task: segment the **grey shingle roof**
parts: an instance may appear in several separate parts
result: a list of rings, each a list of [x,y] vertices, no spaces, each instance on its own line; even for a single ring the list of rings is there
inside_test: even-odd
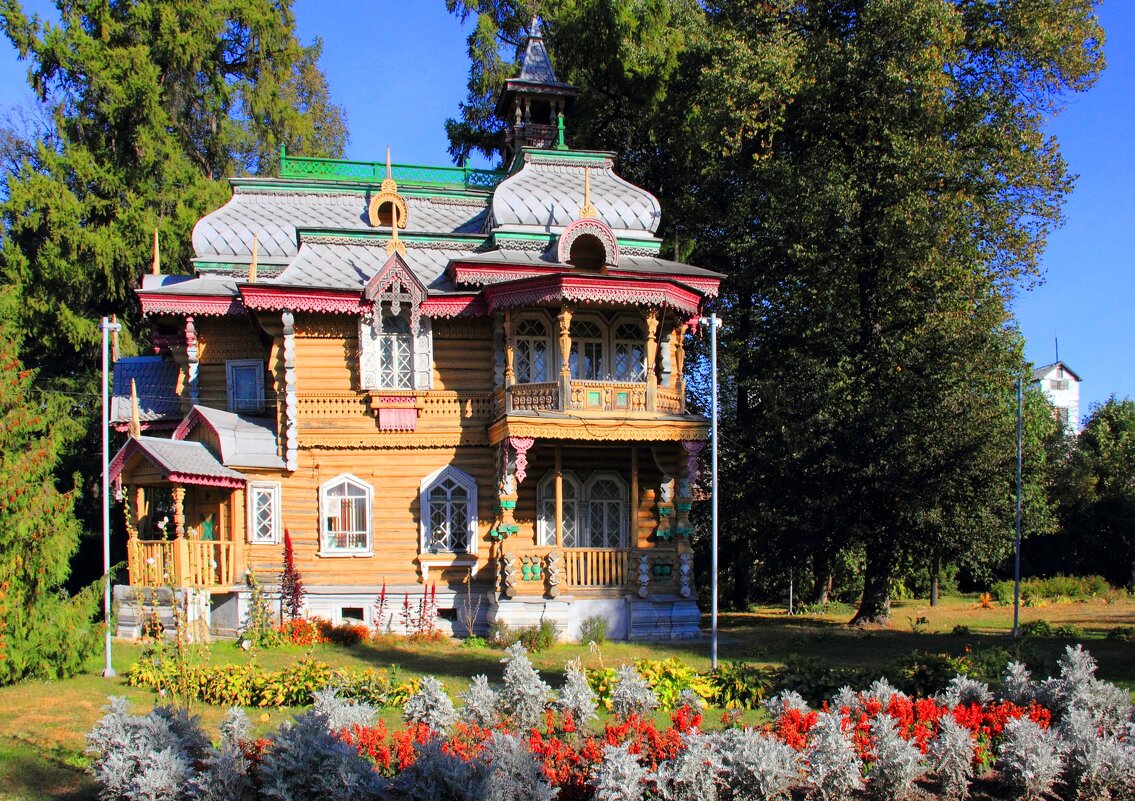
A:
[[[240,480],[246,480],[244,475],[223,465],[214,454],[207,449],[205,445],[199,442],[173,440],[162,438],[143,436],[135,439],[136,445],[149,460],[165,474],[175,473],[206,478],[222,478]],[[123,447],[131,447],[130,441]]]
[[[289,258],[297,253],[296,228],[319,228],[349,231],[372,230],[367,218],[367,195],[361,194],[284,191],[276,192],[250,191],[237,186],[229,203],[200,219],[193,230],[192,241],[196,257],[203,260],[212,257],[250,257],[253,234],[258,238],[258,257],[269,259]],[[481,231],[486,213],[485,207],[430,198],[408,197],[408,232],[451,233],[475,233]]]
[[[1052,370],[1060,366],[1077,381],[1082,380],[1081,377],[1066,364],[1061,361],[1057,361],[1052,363],[1034,368],[1032,372],[1031,381],[1039,381]]]
[[[559,83],[553,68],[542,36],[532,35],[529,39],[518,80],[536,83]]]
[[[179,375],[179,367],[174,361],[157,356],[120,358],[114,365],[113,378],[113,394],[111,410],[111,423],[129,422],[131,418],[131,380],[133,380],[138,392],[140,422],[147,422],[181,419],[181,401],[177,394],[177,383]]]
[[[236,279],[227,277],[211,276],[196,278],[185,276],[161,275],[157,276],[147,275],[143,277],[142,290],[148,293],[212,297],[217,296],[234,296],[238,295]]]
[[[223,410],[198,405],[193,407],[193,413],[199,416],[204,423],[215,432],[220,443],[222,464],[229,467],[285,468],[285,460],[278,454],[275,428],[271,420],[247,417]]]
[[[529,161],[516,173],[497,186],[492,199],[492,212],[495,225],[534,227],[546,232],[562,228],[578,218],[584,199],[584,163],[570,164],[556,160],[531,157]],[[615,231],[640,232],[655,232],[660,222],[661,210],[658,200],[650,193],[626,181],[615,174],[610,161],[590,163],[591,199],[600,219]]]
[[[351,244],[331,244],[313,240],[304,244],[296,258],[282,274],[266,283],[303,287],[361,290],[369,279],[385,265],[389,257],[382,242]],[[418,248],[407,242],[406,262],[424,286],[432,290],[446,290],[450,285],[444,271],[450,259],[466,255],[471,251],[455,249]]]

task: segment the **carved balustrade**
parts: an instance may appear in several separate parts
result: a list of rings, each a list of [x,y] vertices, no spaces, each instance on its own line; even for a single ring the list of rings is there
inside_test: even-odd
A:
[[[574,589],[615,588],[626,586],[627,581],[627,566],[630,553],[627,549],[609,548],[564,549],[567,587]]]
[[[420,392],[392,390],[377,390],[364,393],[348,390],[337,391],[303,392],[298,395],[297,404],[301,417],[312,418],[327,418],[356,416],[367,413],[393,397],[402,397],[418,408],[419,417],[441,419],[462,419],[483,418],[487,420],[493,416],[493,392],[462,392],[439,390]]]
[[[644,412],[653,410],[648,409],[648,387],[647,383],[573,380],[569,383],[571,387],[571,409],[576,410]]]
[[[656,411],[661,413],[676,414],[680,414],[683,410],[683,401],[682,394],[675,388],[660,386],[655,391],[655,403]]]
[[[540,382],[542,383],[514,384],[509,388],[510,410],[515,411],[550,411],[559,410],[559,385],[554,382]]]
[[[165,587],[176,581],[174,570],[174,545],[172,541],[164,540],[143,540],[131,537],[128,541],[128,570],[131,585],[146,587]]]
[[[185,584],[193,588],[232,587],[237,571],[235,562],[236,552],[232,541],[188,540],[188,574]]]
[[[168,587],[206,589],[214,588],[226,589],[234,585],[242,567],[237,564],[238,553],[235,542],[229,541],[199,540],[179,537],[173,540],[145,540],[130,538],[127,543],[129,576],[131,586],[154,588]]]

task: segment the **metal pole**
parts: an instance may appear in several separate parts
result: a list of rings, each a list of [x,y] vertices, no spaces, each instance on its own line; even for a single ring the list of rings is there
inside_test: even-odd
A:
[[[717,350],[717,331],[720,321],[714,313],[710,315],[711,348],[712,404],[711,437],[712,549],[711,566],[712,578],[712,610],[711,665],[715,670],[718,666],[718,532],[719,522],[718,479],[718,377]]]
[[[1023,431],[1023,379],[1019,376],[1017,388],[1017,465],[1016,488],[1016,518],[1014,592],[1014,619],[1012,633],[1013,637],[1019,637],[1020,587],[1021,524],[1022,516],[1022,495]]]
[[[113,677],[117,675],[112,666],[111,599],[110,568],[110,533],[109,428],[109,332],[120,330],[121,325],[109,323],[108,318],[102,317],[100,324],[102,335],[102,486],[104,595],[104,618],[105,622],[104,643],[104,669],[102,673],[103,677]]]

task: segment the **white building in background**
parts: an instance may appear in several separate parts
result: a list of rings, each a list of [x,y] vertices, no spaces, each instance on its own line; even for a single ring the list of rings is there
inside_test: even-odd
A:
[[[1080,406],[1080,377],[1061,360],[1050,364],[1035,368],[1032,373],[1031,385],[1039,386],[1054,408],[1055,416],[1069,435],[1078,435],[1081,429]]]

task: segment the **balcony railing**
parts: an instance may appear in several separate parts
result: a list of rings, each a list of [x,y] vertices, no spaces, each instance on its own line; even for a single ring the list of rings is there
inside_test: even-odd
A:
[[[131,586],[158,588],[166,587],[203,589],[232,587],[239,573],[235,543],[231,541],[193,540],[185,538],[170,540],[143,540],[132,538],[128,540],[128,567]]]
[[[280,176],[286,178],[311,178],[323,180],[350,181],[379,184],[386,176],[386,164],[382,162],[355,161],[284,155],[281,160]],[[501,172],[463,167],[440,167],[405,164],[391,164],[393,179],[400,184],[469,189],[492,189],[506,176]]]
[[[620,587],[626,585],[627,575],[628,550],[624,549],[566,549],[565,554],[565,570],[568,586],[577,589]]]
[[[570,384],[571,388],[571,410],[618,411],[641,412],[648,411],[647,384],[642,383],[603,381],[572,380]]]
[[[541,382],[543,383],[516,384],[511,387],[511,409],[517,411],[550,411],[559,409],[559,384],[552,382]]]

